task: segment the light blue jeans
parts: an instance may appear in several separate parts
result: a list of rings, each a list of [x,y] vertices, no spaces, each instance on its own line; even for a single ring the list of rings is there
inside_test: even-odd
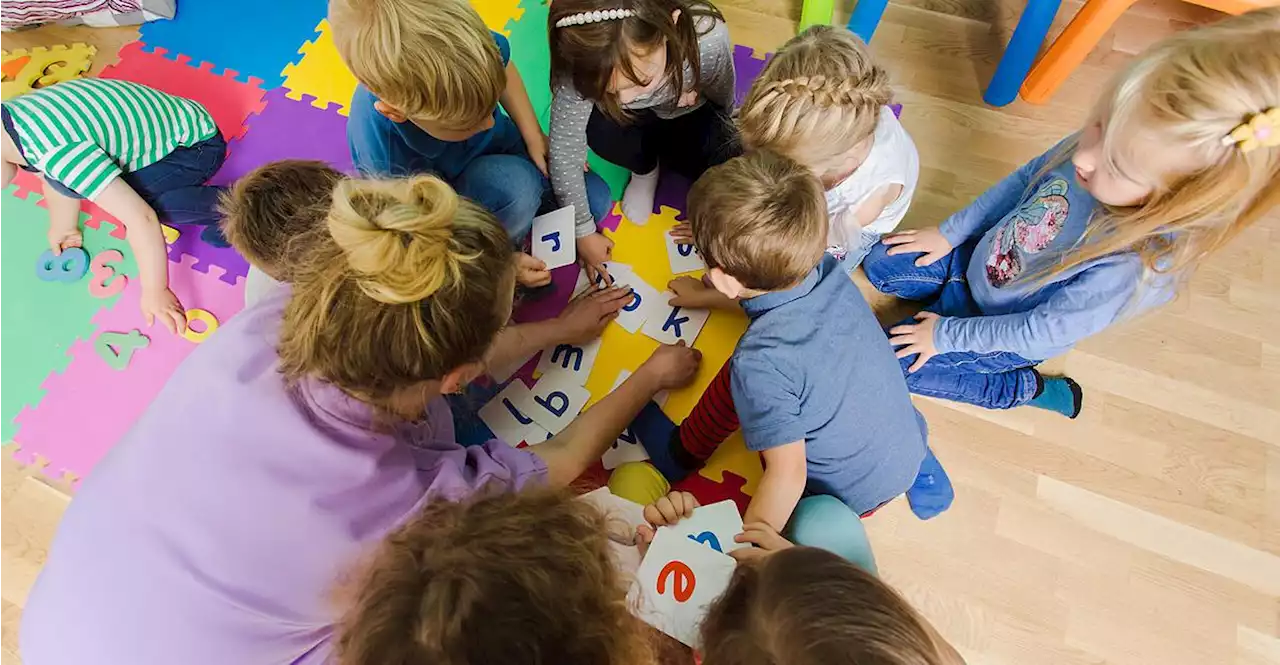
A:
[[[881,238],[882,234],[864,231],[860,235],[856,246],[847,247],[843,257],[839,257],[841,262],[841,266],[846,272],[851,274],[861,263]]]

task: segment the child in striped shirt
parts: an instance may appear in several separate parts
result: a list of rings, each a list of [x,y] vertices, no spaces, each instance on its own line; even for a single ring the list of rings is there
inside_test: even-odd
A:
[[[157,318],[174,333],[186,330],[183,306],[168,287],[166,248],[159,222],[204,226],[202,239],[219,247],[228,245],[217,227],[216,205],[221,188],[204,185],[225,160],[226,144],[209,112],[197,102],[176,97],[133,82],[103,79],[76,79],[28,93],[3,103],[2,183],[9,184],[19,168],[39,174],[50,213],[49,241],[54,254],[83,244],[78,222],[81,198],[91,200],[123,223],[137,262],[143,286],[141,308],[149,326]]]

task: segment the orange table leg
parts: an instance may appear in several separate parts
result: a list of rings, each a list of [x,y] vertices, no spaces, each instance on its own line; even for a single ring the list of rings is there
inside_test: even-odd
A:
[[[1084,6],[1031,70],[1021,89],[1022,98],[1031,103],[1044,103],[1081,63],[1121,15],[1133,4],[1134,0],[1087,0]]]

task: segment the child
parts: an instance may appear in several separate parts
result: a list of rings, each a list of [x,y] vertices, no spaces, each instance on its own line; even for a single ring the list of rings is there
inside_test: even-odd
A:
[[[250,266],[245,283],[246,306],[251,306],[281,283],[290,282],[289,272],[294,261],[292,256],[297,250],[290,244],[305,237],[325,221],[331,203],[333,188],[344,176],[323,162],[303,160],[283,160],[261,166],[243,177],[220,199],[219,210],[222,215],[221,230],[232,246],[249,261]]]
[[[390,535],[337,593],[343,614],[336,641],[336,665],[429,664],[467,665],[561,663],[637,665],[692,662],[688,650],[661,635],[634,616],[626,596],[631,580],[619,572],[610,548],[611,522],[593,505],[562,491],[527,489],[516,492],[479,494],[463,502],[434,501]],[[749,527],[739,540],[759,540],[764,549],[739,549],[733,553],[743,561],[724,595],[712,605],[703,627],[704,663],[796,662],[854,663],[847,654],[881,657],[871,662],[899,665],[943,665],[960,662],[950,647],[898,595],[874,577],[819,549],[796,547],[759,527]],[[635,543],[643,552],[656,526],[677,522],[697,504],[689,495],[676,492],[644,509],[652,525],[639,527]],[[780,628],[805,631],[804,640],[767,640]],[[795,610],[813,621],[803,628],[788,626],[786,610]],[[818,644],[839,645],[841,658],[821,659],[830,653]],[[768,612],[771,597],[779,601],[778,612]],[[812,568],[795,569],[794,564],[812,564]],[[755,619],[750,629],[740,620]],[[785,649],[783,660],[772,649]],[[824,574],[829,586],[819,586]]]
[[[1086,127],[1022,167],[936,228],[890,235],[872,250],[864,265],[869,281],[882,292],[927,303],[925,311],[889,330],[912,392],[999,409],[1028,404],[1075,418],[1082,409],[1082,389],[1068,377],[1042,377],[1034,365],[1069,350],[1075,343],[1143,310],[1164,303],[1175,295],[1177,277],[1193,270],[1197,262],[1232,239],[1280,199],[1280,8],[1260,10],[1171,37],[1136,58],[1098,102]]]
[[[631,179],[623,195],[622,212],[633,222],[644,225],[653,210],[659,166],[696,180],[706,169],[742,152],[729,116],[733,107],[735,78],[732,48],[722,15],[712,4],[693,0],[629,0],[621,4],[607,0],[557,0],[551,4],[549,19],[553,97],[551,113],[551,179],[560,202],[577,206],[578,256],[592,279],[611,255],[612,242],[596,231],[598,216],[587,215],[582,167],[589,147],[604,159],[631,171]]]
[[[809,28],[780,49],[753,84],[738,117],[744,143],[750,149],[768,149],[797,161],[814,172],[823,183],[830,218],[827,251],[841,260],[846,271],[854,270],[881,235],[894,230],[905,216],[916,188],[919,172],[919,157],[913,141],[888,105],[892,97],[887,73],[872,61],[863,41],[844,28],[822,25]]]
[[[141,308],[149,326],[157,318],[175,334],[187,328],[182,305],[168,287],[167,253],[159,222],[205,226],[201,238],[216,246],[227,246],[217,227],[216,202],[221,189],[204,185],[225,160],[226,144],[211,116],[201,104],[127,81],[90,78],[62,82],[3,102],[3,181],[6,186],[21,168],[41,175],[50,214],[49,242],[54,253],[83,245],[78,225],[81,199],[89,199],[122,222],[135,255],[142,284]]]
[[[364,175],[399,176],[428,172],[438,175],[463,195],[487,207],[501,222],[518,248],[527,241],[533,218],[548,200],[547,143],[517,68],[510,61],[510,46],[505,36],[489,31],[467,0],[377,0],[331,0],[328,14],[338,52],[360,83],[351,101],[348,135],[354,163]],[[578,172],[586,183],[583,197],[574,201],[579,215],[605,216],[611,203],[607,186],[596,174]],[[546,285],[552,278],[542,262],[526,254],[518,257],[520,284],[530,287]],[[499,102],[508,114],[498,111]]]
[[[709,170],[689,191],[689,215],[696,245],[708,267],[709,288],[690,277],[672,285],[681,298],[697,306],[740,305],[750,321],[733,354],[684,424],[677,428],[654,406],[647,408],[633,426],[658,472],[673,482],[700,466],[740,423],[747,449],[761,453],[766,471],[743,519],[789,530],[804,545],[830,522],[827,510],[808,506],[804,497],[834,496],[856,515],[867,514],[910,488],[925,462],[927,427],[911,402],[901,374],[872,311],[834,257],[825,256],[827,219],[821,183],[806,167],[767,151],[756,151]],[[622,487],[614,492],[639,503],[645,500]],[[920,497],[911,496],[913,508],[921,513]],[[930,518],[944,506],[921,515]]]

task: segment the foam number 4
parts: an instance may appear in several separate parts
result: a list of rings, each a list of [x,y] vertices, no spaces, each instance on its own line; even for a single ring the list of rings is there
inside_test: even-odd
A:
[[[123,261],[124,257],[121,251],[112,249],[101,252],[94,257],[90,265],[92,276],[88,287],[91,295],[98,298],[109,298],[121,292],[127,284],[127,277],[117,274],[114,269],[109,263]]]
[[[659,595],[667,594],[668,578],[670,579],[671,596],[678,602],[682,603],[686,602],[691,598],[696,587],[696,578],[691,568],[683,562],[678,560],[674,560],[667,563],[658,574],[656,585],[656,590]]]
[[[181,336],[194,343],[201,343],[219,327],[219,320],[208,310],[194,308],[185,310],[187,325]],[[203,323],[203,330],[196,331],[192,325],[197,322]]]
[[[712,531],[704,531],[696,535],[687,535],[689,539],[706,545],[718,552],[724,552],[717,537]]]
[[[45,250],[38,258],[35,268],[37,277],[42,281],[73,282],[80,280],[89,269],[89,261],[87,252],[83,248],[72,247],[66,249],[59,255],[55,255],[52,250]]]
[[[102,359],[113,369],[120,371],[126,369],[134,353],[138,350],[149,346],[150,339],[141,333],[137,328],[126,333],[114,332],[102,332],[95,341],[95,350]]]

